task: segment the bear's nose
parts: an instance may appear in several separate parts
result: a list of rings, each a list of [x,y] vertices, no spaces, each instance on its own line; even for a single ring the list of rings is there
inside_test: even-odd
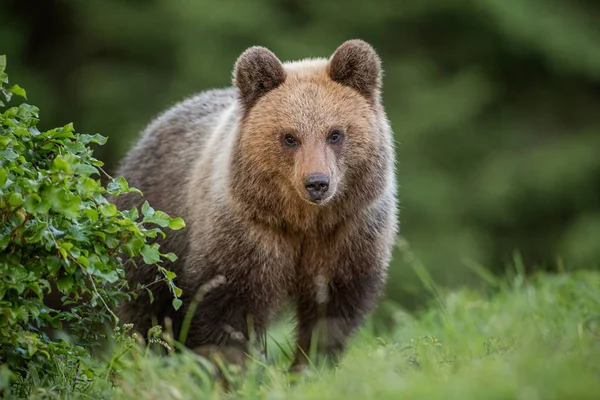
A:
[[[309,196],[312,201],[322,200],[329,187],[329,177],[323,174],[311,173],[305,177],[304,184]]]

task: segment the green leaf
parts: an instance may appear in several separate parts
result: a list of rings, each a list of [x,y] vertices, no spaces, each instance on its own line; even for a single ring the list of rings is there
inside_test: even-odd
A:
[[[85,267],[88,267],[89,265],[89,261],[85,256],[81,255],[77,258],[77,260],[78,262]]]
[[[183,228],[187,226],[186,225],[184,221],[181,217],[179,217],[177,218],[171,219],[170,223],[169,221],[169,228],[173,230],[178,230]]]
[[[52,276],[56,274],[62,266],[63,262],[59,257],[53,255],[47,258],[46,261],[48,265],[47,266],[50,275]]]
[[[159,262],[160,260],[159,245],[155,243],[151,245],[144,245],[141,250],[140,252],[143,257],[144,262],[147,264],[154,264]]]
[[[25,288],[25,283],[23,282],[16,282],[15,284],[14,282],[13,289],[15,289],[16,290],[18,294],[22,294],[24,292]],[[23,311],[24,311],[24,309],[20,310]]]
[[[165,268],[165,274],[168,280],[172,281],[172,280],[176,278],[176,273],[172,272],[174,271],[166,270]]]
[[[103,240],[107,239],[106,238],[106,234],[104,232],[100,231],[94,231],[93,233],[97,236]]]
[[[119,244],[120,242],[118,239],[111,235],[109,235],[105,241],[106,246],[111,249],[112,249],[116,248]]]
[[[83,134],[79,135],[77,140],[82,144],[95,143],[102,145],[103,145],[107,142],[107,138],[99,134],[92,135],[86,134]]]
[[[58,278],[56,282],[57,287],[62,293],[67,294],[72,290],[74,282],[72,277],[69,275]]]
[[[28,243],[35,243],[40,242],[47,233],[46,227],[48,225],[42,222],[41,222],[36,226],[35,231],[36,232],[32,235],[28,235],[24,240]]]
[[[170,217],[165,213],[161,211],[155,211],[150,214],[146,215],[145,216],[143,220],[144,223],[151,223],[156,224],[162,227],[166,227],[169,226],[170,221]]]
[[[112,204],[104,204],[99,207],[101,214],[107,217],[111,217],[116,215],[118,212],[116,205]]]
[[[69,133],[74,132],[74,128],[73,123],[69,123],[62,127],[64,133]]]
[[[144,201],[144,202],[141,209],[142,213],[145,217],[147,216],[151,216],[154,214],[155,210],[149,205],[148,201]]]
[[[90,176],[88,175],[98,174],[98,169],[95,167],[86,163],[77,163],[72,165],[71,164],[71,169],[75,174],[83,176]]]
[[[149,288],[145,288],[146,291],[149,297],[151,305],[154,301],[154,296],[152,292]]]
[[[124,250],[126,250],[128,255],[132,256],[137,255],[141,248],[145,245],[144,240],[138,237],[132,237],[127,240],[127,241],[123,246]]]
[[[117,272],[113,270],[111,271],[105,272],[97,269],[93,269],[93,275],[101,278],[107,282],[112,283],[116,282],[119,278]]]
[[[42,199],[38,194],[34,193],[30,193],[26,198],[25,202],[24,203],[24,207],[26,211],[32,214],[36,212],[36,209],[38,205],[42,202]]]
[[[68,218],[73,219],[79,217],[79,209],[82,202],[81,198],[67,191],[65,187],[57,186],[52,187],[45,187],[41,193],[42,203],[47,200],[53,210],[62,214]]]
[[[35,208],[35,212],[39,214],[47,214],[51,207],[51,203],[48,199],[44,198],[45,199],[40,199],[40,202],[36,204]]]
[[[18,114],[17,112],[18,117],[23,119],[31,126],[32,123],[37,122],[37,118],[39,114],[39,109],[35,106],[28,104],[24,103],[19,105],[18,110]]]
[[[3,187],[7,181],[8,179],[8,173],[4,168],[0,167],[0,187]]]
[[[14,140],[15,139],[13,139],[7,135],[5,136],[0,135],[0,146],[4,147],[8,147],[7,146],[10,142]]]
[[[20,127],[16,127],[13,131],[14,135],[19,136],[23,136],[28,135],[29,132],[27,128],[22,126]],[[0,141],[1,143],[1,139]]]
[[[59,245],[59,251],[64,259],[67,259],[68,257],[69,250],[73,247],[73,244],[68,242],[61,242]]]
[[[6,55],[2,54],[4,55],[0,55],[0,73],[3,73],[5,70],[7,64],[6,59]]]
[[[27,99],[26,95],[26,91],[21,87],[18,85],[16,84],[7,90],[10,92],[14,94],[24,98]]]
[[[69,172],[69,162],[64,159],[63,157],[59,156],[55,158],[53,162],[53,166],[58,170]]]
[[[117,178],[108,183],[107,188],[108,192],[111,194],[117,194],[123,192],[125,192],[129,190],[129,186],[127,181],[126,181],[124,177],[121,176]]]
[[[96,222],[98,219],[98,213],[96,210],[92,209],[86,209],[84,212],[90,220],[92,222]]]
[[[19,206],[22,204],[22,200],[23,200],[21,193],[12,193],[9,198],[9,204],[14,207]]]
[[[181,306],[183,302],[178,298],[174,298],[172,302],[172,304],[175,310],[178,310]]]
[[[66,259],[63,264],[63,266],[66,272],[70,275],[74,274],[77,269],[78,265],[72,262],[68,259]]]
[[[98,184],[95,180],[88,177],[87,178],[83,178],[79,183],[78,181],[77,187],[79,191],[84,197],[91,197],[98,188]]]
[[[0,150],[0,160],[3,159],[10,161],[12,161],[16,160],[19,156],[18,154],[11,149],[7,149],[3,150]]]
[[[177,255],[171,252],[163,255],[163,256],[169,260],[173,262],[174,262],[178,259]]]
[[[2,251],[8,247],[10,236],[7,232],[7,234],[0,234],[0,251]],[[1,295],[0,298],[2,297]]]
[[[124,217],[125,217],[131,220],[131,221],[135,221],[139,218],[139,214],[137,208],[133,208],[129,210],[123,212]]]

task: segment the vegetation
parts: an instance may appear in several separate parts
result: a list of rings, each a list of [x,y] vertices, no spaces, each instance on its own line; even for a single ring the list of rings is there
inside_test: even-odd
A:
[[[394,328],[384,335],[376,336],[370,327],[364,328],[355,339],[350,351],[336,370],[313,368],[307,376],[297,378],[284,373],[289,363],[288,326],[283,323],[273,330],[268,346],[269,361],[252,360],[245,377],[229,375],[235,385],[229,392],[223,391],[209,375],[205,364],[195,354],[186,352],[161,358],[139,346],[126,335],[119,335],[116,350],[120,355],[116,380],[108,380],[99,376],[83,385],[73,385],[77,378],[72,371],[57,363],[55,368],[62,372],[46,382],[29,381],[28,394],[31,399],[102,398],[129,399],[183,399],[200,398],[223,399],[444,399],[596,399],[600,394],[600,309],[600,274],[583,271],[552,276],[544,274],[527,279],[519,273],[507,281],[496,281],[489,295],[463,290],[445,295],[416,317],[399,310],[394,316]]]
[[[122,177],[113,179],[105,188],[97,178],[103,163],[94,158],[88,144],[92,142],[103,144],[107,140],[100,135],[76,134],[72,124],[44,131],[37,130],[39,109],[27,103],[5,108],[4,101],[9,102],[15,94],[26,98],[26,91],[18,85],[8,86],[8,76],[5,71],[6,57],[0,56],[0,90],[4,97],[0,104],[0,137],[0,356],[2,375],[11,378],[0,382],[0,392],[6,383],[71,369],[79,381],[92,378],[90,351],[102,344],[107,324],[114,326],[118,319],[112,311],[119,301],[148,288],[138,287],[129,289],[124,278],[124,266],[120,255],[139,256],[145,264],[157,266],[157,279],[170,281],[176,308],[181,304],[180,291],[173,283],[174,274],[160,265],[164,259],[175,260],[175,254],[161,254],[159,246],[150,242],[157,234],[165,235],[161,228],[181,229],[184,225],[181,218],[174,219],[144,203],[141,220],[136,209],[121,212],[107,200],[108,196],[140,191],[129,187]],[[53,338],[52,329],[63,330],[67,323],[76,342]]]

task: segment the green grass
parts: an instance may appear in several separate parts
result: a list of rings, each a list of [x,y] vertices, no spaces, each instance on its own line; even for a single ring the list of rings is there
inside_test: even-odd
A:
[[[229,394],[220,390],[208,376],[197,358],[189,354],[180,354],[168,357],[157,357],[145,352],[130,350],[113,364],[119,371],[118,385],[114,386],[109,380],[97,376],[89,383],[77,383],[68,369],[63,368],[64,374],[53,381],[37,382],[45,388],[35,389],[30,385],[36,380],[30,376],[27,389],[30,398],[211,399],[437,399],[600,399],[600,274],[592,272],[579,272],[551,276],[541,275],[525,281],[520,275],[509,283],[495,282],[496,289],[490,295],[464,290],[441,296],[436,304],[417,317],[398,311],[393,316],[395,328],[381,337],[375,337],[368,325],[358,334],[339,368],[335,370],[315,370],[295,383],[284,372],[288,363],[284,354],[289,348],[286,325],[277,326],[269,343],[268,362],[252,362],[246,375]]]

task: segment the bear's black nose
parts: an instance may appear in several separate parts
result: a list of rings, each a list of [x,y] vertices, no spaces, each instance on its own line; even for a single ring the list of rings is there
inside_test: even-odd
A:
[[[323,174],[311,173],[305,177],[304,183],[310,199],[311,201],[315,201],[322,200],[328,190],[329,186],[329,177]]]

